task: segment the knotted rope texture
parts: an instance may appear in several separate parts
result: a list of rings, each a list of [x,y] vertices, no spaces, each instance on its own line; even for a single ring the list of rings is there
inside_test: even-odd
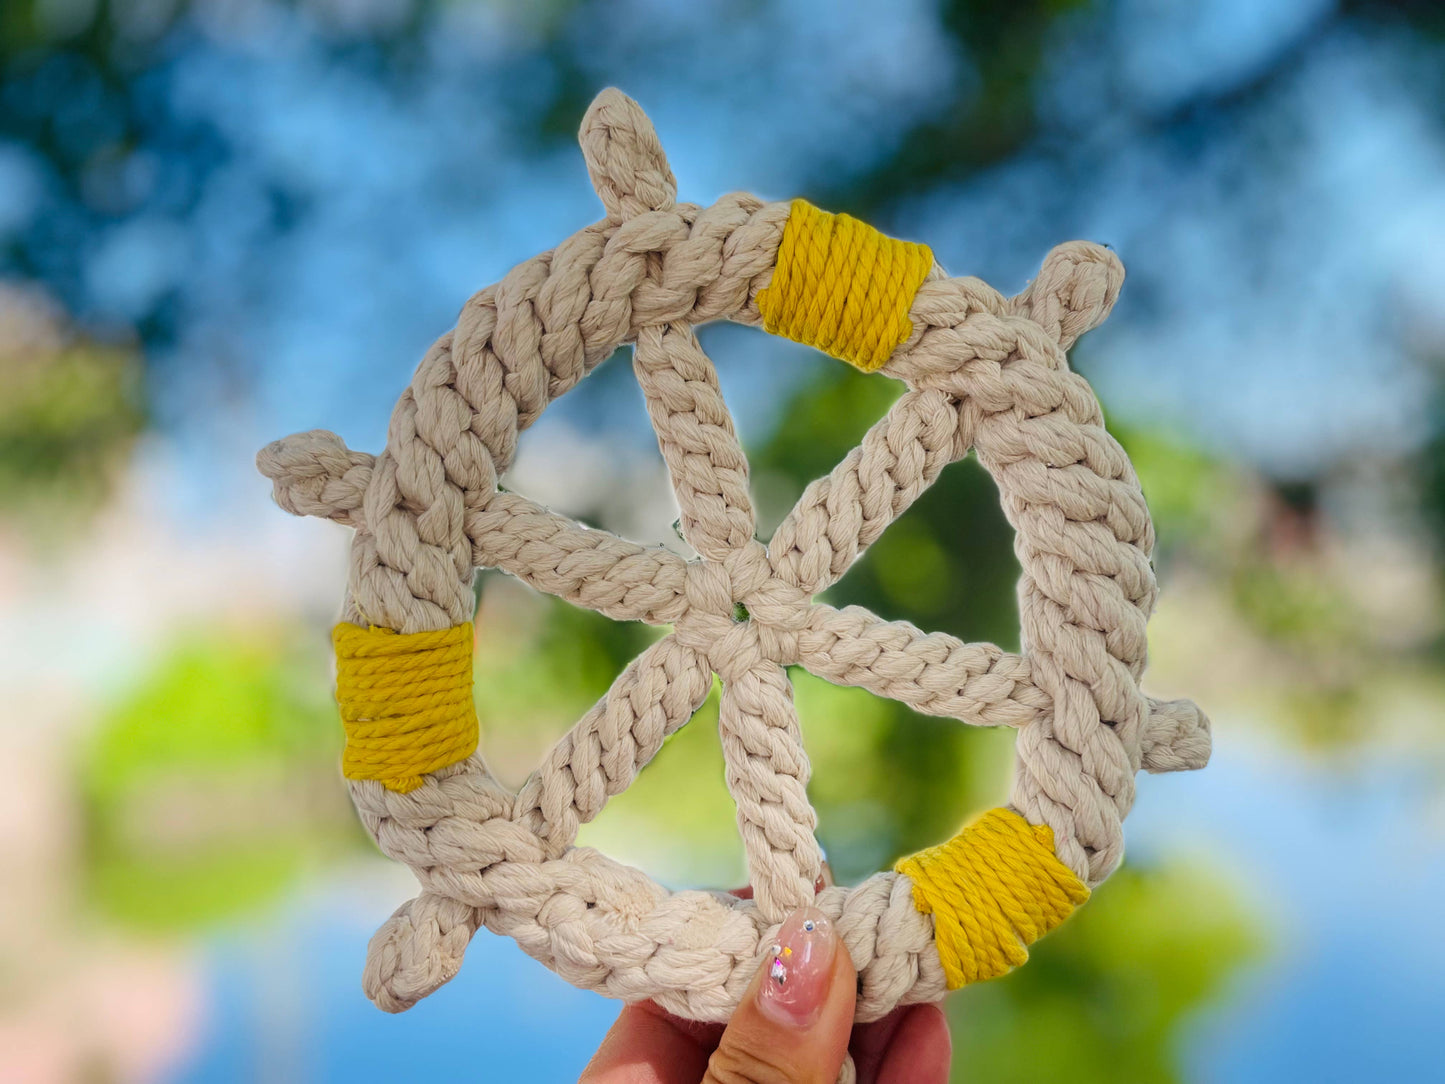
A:
[[[1014,298],[930,264],[919,279],[922,246],[905,250],[811,209],[731,193],[708,207],[676,202],[675,183],[650,122],[624,94],[604,90],[582,122],[583,157],[607,215],[475,295],[422,361],[392,415],[386,450],[373,458],[318,430],[272,443],[257,458],[283,507],[355,528],[343,621],[408,636],[463,627],[472,617],[474,568],[490,567],[619,620],[644,621],[669,630],[627,667],[516,793],[496,782],[479,753],[426,773],[407,763],[348,783],[361,818],[384,852],[412,868],[422,888],[373,938],[363,982],[369,996],[390,1011],[406,1008],[456,974],[467,942],[481,926],[506,935],[574,984],[702,1020],[727,1019],[786,913],[813,898],[821,862],[806,790],[810,772],[786,672],[790,665],[965,723],[1017,727],[1017,769],[1009,807],[1042,850],[1048,829],[1057,866],[1091,887],[1117,867],[1136,772],[1200,768],[1209,756],[1209,721],[1188,701],[1156,702],[1139,691],[1155,590],[1150,519],[1129,460],[1105,429],[1093,391],[1067,367],[1066,348],[1109,313],[1123,278],[1113,253],[1079,241],[1055,248],[1028,289]],[[720,319],[765,324],[873,364],[906,390],[830,475],[812,482],[766,544],[757,540],[746,461],[694,325]],[[973,449],[993,478],[1017,537],[1022,654],[815,601],[947,467]],[[635,344],[633,365],[696,559],[584,527],[496,484],[513,461],[520,432],[622,343]],[[703,703],[717,674],[722,680],[719,731],[756,899],[696,890],[673,892],[573,840]],[[967,857],[924,860],[816,894],[816,905],[835,920],[860,975],[859,1020],[942,995],[952,980],[950,913],[995,932],[1002,913],[1020,941],[1058,912],[1045,896],[960,897],[948,885],[986,883]],[[845,269],[841,253],[867,251],[888,282]],[[993,932],[968,949],[983,958],[1009,941]],[[969,835],[947,854],[983,846]]]

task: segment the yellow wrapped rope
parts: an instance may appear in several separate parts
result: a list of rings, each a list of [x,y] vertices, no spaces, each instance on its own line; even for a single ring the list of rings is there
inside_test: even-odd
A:
[[[1000,976],[1028,960],[1027,946],[1063,922],[1091,894],[1087,886],[1055,857],[1052,830],[1045,825],[1033,826],[1015,812],[999,808],[986,813],[945,843],[900,860],[893,868],[913,881],[914,904],[920,912],[935,916],[935,938],[949,989]]]
[[[408,792],[422,785],[422,776],[466,759],[476,749],[479,731],[472,694],[473,624],[405,635],[389,629],[341,623],[332,630],[337,660],[337,698],[346,734],[342,773],[349,779],[376,779],[393,791]]]
[[[772,281],[756,296],[765,330],[814,347],[870,373],[878,369],[913,330],[908,314],[915,295],[934,264],[927,245],[897,240],[850,216],[829,214],[802,200],[794,200],[780,245]]]

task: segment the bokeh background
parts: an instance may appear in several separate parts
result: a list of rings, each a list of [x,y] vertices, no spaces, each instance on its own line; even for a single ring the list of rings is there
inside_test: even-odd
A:
[[[686,0],[3,0],[0,28],[0,743],[10,766],[0,787],[0,1079],[22,1081],[564,1080],[574,1078],[617,1010],[483,934],[455,982],[399,1018],[371,1008],[358,988],[366,939],[411,887],[356,825],[340,782],[327,633],[340,601],[348,531],[280,513],[251,463],[258,446],[290,431],[324,426],[373,451],[413,366],[471,293],[600,215],[573,136],[593,92],[620,84],[654,117],[686,198],[703,203],[739,186],[773,199],[798,195],[931,245],[945,266],[1017,292],[1055,241],[1082,237],[1113,245],[1130,273],[1115,315],[1072,352],[1138,467],[1161,534],[1150,692],[1195,697],[1215,719],[1216,758],[1202,774],[1141,778],[1126,867],[1017,974],[950,998],[959,1081],[1440,1080],[1439,1029],[1445,1016],[1445,606],[1445,9],[1429,0],[1016,0]],[[1012,735],[973,731],[797,675],[823,841],[840,881],[861,878],[1006,796]],[[477,667],[485,752],[517,784],[650,636],[481,574]],[[953,467],[829,597],[1016,650],[1015,563],[991,481],[970,461]],[[726,325],[704,331],[750,453],[766,531],[811,477],[828,470],[900,390],[794,345]],[[675,509],[628,364],[614,359],[529,430],[508,485],[583,520],[676,548]],[[676,885],[735,886],[744,876],[709,705],[584,838]]]

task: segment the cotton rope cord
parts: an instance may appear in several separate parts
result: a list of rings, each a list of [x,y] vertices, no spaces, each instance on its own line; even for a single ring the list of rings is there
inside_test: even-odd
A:
[[[933,255],[926,245],[893,239],[851,216],[829,214],[800,199],[793,201],[777,256],[777,265],[770,285],[758,293],[757,302],[765,330],[814,347],[868,372],[876,371],[913,330],[907,314],[917,291],[933,266]]]
[[[343,769],[360,818],[383,852],[413,870],[421,888],[371,939],[362,987],[382,1009],[401,1012],[454,976],[477,929],[503,934],[574,985],[706,1022],[729,1018],[788,912],[810,902],[833,919],[860,975],[856,1017],[864,1022],[1020,962],[1024,943],[1050,927],[1119,865],[1136,772],[1199,769],[1210,756],[1209,720],[1190,701],[1156,701],[1139,690],[1154,599],[1153,528],[1132,464],[1106,429],[1092,389],[1067,366],[1066,350],[1110,313],[1124,276],[1113,252],[1081,241],[1055,247],[1025,291],[1009,298],[975,278],[948,276],[922,246],[896,242],[847,217],[734,192],[705,207],[676,201],[676,184],[652,125],[632,99],[608,89],[593,100],[579,132],[584,160],[606,215],[473,296],[422,360],[392,414],[385,450],[373,457],[318,429],[272,442],[257,457],[281,507],[355,529],[338,641],[338,697],[349,739]],[[1016,728],[1016,771],[1007,811],[989,814],[955,840],[851,886],[814,887],[822,868],[804,748],[787,669],[792,666],[965,724]],[[470,674],[475,568],[494,568],[576,605],[664,629],[515,791],[495,779],[476,745]],[[949,466],[972,451],[993,479],[1016,536],[1022,652],[1013,653],[817,600]],[[746,459],[695,325],[725,319],[798,338],[900,382],[900,397],[832,472],[810,484],[767,542],[759,541]],[[633,366],[695,558],[585,527],[497,484],[513,463],[520,433],[622,344],[633,344]],[[719,734],[754,899],[706,890],[672,890],[574,840],[704,703],[720,677]]]
[[[389,789],[404,793],[420,787],[423,776],[464,760],[477,748],[479,729],[473,701],[472,671],[474,640],[472,623],[441,630],[399,635],[394,630],[340,623],[332,631],[337,663],[337,697],[346,737],[341,765],[345,778],[378,780]]]
[[[897,861],[893,869],[911,880],[915,904],[921,912],[934,915],[937,943],[949,990],[1002,975],[1028,960],[1027,946],[1059,925],[1091,895],[1087,886],[1054,856],[1052,830],[1046,825],[1031,825],[1011,809],[990,810],[945,843]]]

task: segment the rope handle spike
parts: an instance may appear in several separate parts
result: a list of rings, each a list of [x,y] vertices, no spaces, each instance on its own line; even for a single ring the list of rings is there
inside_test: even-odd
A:
[[[467,942],[483,926],[514,939],[573,984],[709,1022],[728,1018],[786,913],[810,901],[840,924],[861,980],[856,1014],[863,1022],[1022,964],[1028,944],[1059,924],[1119,865],[1136,772],[1199,769],[1210,756],[1209,720],[1191,703],[1145,697],[1146,623],[1156,598],[1152,523],[1133,469],[1064,351],[1110,313],[1124,276],[1114,253],[1080,241],[1056,247],[1023,293],[1007,298],[975,278],[947,276],[924,245],[890,239],[851,217],[735,192],[706,207],[676,202],[676,183],[651,124],[631,98],[606,89],[586,112],[579,141],[606,216],[467,300],[454,329],[433,344],[397,403],[382,454],[351,451],[333,434],[313,430],[269,444],[257,458],[286,511],[331,519],[355,530],[337,647],[337,694],[347,738],[342,768],[359,815],[384,852],[414,870],[422,889],[381,927],[369,949],[363,988],[382,1009],[402,1011],[455,975]],[[1015,727],[1017,768],[1009,807],[986,813],[953,839],[850,887],[813,888],[822,864],[807,787],[810,771],[786,672],[790,666],[968,724]],[[479,751],[472,683],[472,581],[476,567],[498,568],[543,591],[618,619],[669,629],[626,668],[516,792],[497,782]],[[1022,655],[815,601],[947,467],[972,449],[993,478],[1017,538]],[[902,382],[902,395],[833,472],[809,486],[766,544],[757,541],[747,462],[695,326],[720,318],[765,328]],[[582,526],[496,484],[512,463],[522,429],[626,342],[696,560]],[[720,736],[755,899],[697,890],[673,891],[573,840],[702,704],[721,677]]]

